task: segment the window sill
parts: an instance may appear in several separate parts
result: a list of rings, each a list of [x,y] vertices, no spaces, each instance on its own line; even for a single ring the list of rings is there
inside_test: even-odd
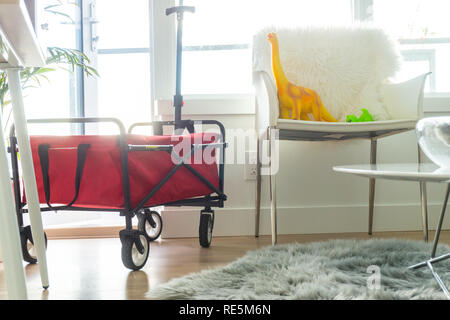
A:
[[[185,95],[184,98],[183,114],[188,115],[255,115],[255,98],[253,94],[241,94],[219,95],[210,94],[212,95]],[[424,112],[429,113],[445,113],[450,112],[450,93],[426,93],[424,99]],[[174,113],[172,100],[166,99],[159,99],[156,103],[156,114],[163,116],[173,115]]]
[[[427,93],[424,97],[423,104],[424,108],[424,112],[438,112],[436,113],[445,112],[450,112],[450,93]]]
[[[235,94],[231,95],[184,95],[183,115],[206,115],[204,114],[212,115],[253,115],[255,112],[255,98],[253,94]],[[172,100],[164,99],[160,99],[156,101],[155,108],[156,115],[173,115],[174,112]]]

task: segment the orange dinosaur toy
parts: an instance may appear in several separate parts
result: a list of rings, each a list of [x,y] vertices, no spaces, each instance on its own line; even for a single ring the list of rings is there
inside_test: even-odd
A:
[[[277,88],[278,94],[280,113],[280,118],[285,119],[305,120],[310,121],[308,114],[312,113],[316,121],[320,121],[337,122],[337,121],[324,107],[318,94],[313,90],[301,86],[297,86],[288,81],[281,65],[279,53],[279,45],[277,35],[274,33],[268,33],[268,39],[272,47],[272,66]]]

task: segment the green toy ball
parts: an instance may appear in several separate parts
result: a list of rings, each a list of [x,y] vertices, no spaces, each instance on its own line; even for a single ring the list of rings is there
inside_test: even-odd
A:
[[[358,119],[355,115],[347,115],[346,122],[367,122],[374,121],[372,116],[367,109],[363,108],[361,109],[362,113]]]

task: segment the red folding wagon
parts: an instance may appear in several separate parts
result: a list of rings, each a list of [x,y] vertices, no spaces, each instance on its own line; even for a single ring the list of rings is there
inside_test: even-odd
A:
[[[31,147],[40,203],[43,204],[40,211],[116,211],[125,217],[126,227],[119,233],[122,244],[122,261],[127,268],[137,270],[143,267],[149,255],[149,242],[158,238],[162,229],[162,219],[158,212],[150,209],[157,206],[202,206],[199,228],[199,238],[201,246],[210,247],[214,220],[213,207],[223,207],[226,196],[223,191],[224,183],[224,173],[225,129],[220,122],[213,120],[182,120],[177,123],[173,121],[134,124],[130,129],[140,125],[153,125],[155,134],[151,136],[126,133],[123,125],[119,120],[111,118],[70,118],[68,119],[43,119],[29,120],[29,123],[79,123],[110,122],[116,124],[119,129],[119,135],[30,136]],[[17,140],[12,126],[10,137],[10,148],[14,191],[22,245],[23,257],[26,262],[35,263],[36,259],[32,253],[33,243],[30,226],[24,226],[22,215],[28,212],[26,205],[26,190],[22,189],[19,174]],[[189,133],[182,135],[162,135],[163,126],[175,126],[179,129],[187,128]],[[197,133],[193,130],[196,124],[218,126],[220,133],[201,132]],[[133,229],[132,223],[133,216],[138,218],[138,229]]]
[[[116,211],[125,217],[126,227],[118,233],[122,244],[121,256],[125,266],[136,271],[145,265],[149,254],[149,243],[159,237],[162,229],[162,219],[158,212],[151,209],[157,206],[191,206],[202,207],[199,226],[199,238],[201,247],[210,247],[214,222],[214,207],[223,207],[226,197],[224,190],[225,127],[217,120],[181,120],[183,101],[181,93],[182,22],[184,12],[195,12],[193,7],[183,6],[181,1],[181,6],[166,9],[166,15],[176,13],[178,22],[177,41],[176,93],[174,97],[174,121],[156,121],[149,123],[139,123],[132,125],[127,133],[122,123],[115,118],[89,118],[43,119],[29,120],[28,123],[79,123],[83,124],[106,122],[116,124],[120,134],[113,136],[89,135],[61,136],[31,136],[30,140],[41,211]],[[24,226],[23,214],[28,212],[26,205],[26,192],[21,186],[18,162],[18,148],[13,125],[10,134],[10,147],[14,194],[24,260],[30,263],[36,263],[36,258],[33,253],[33,241],[30,226]],[[135,126],[153,126],[153,136],[131,134],[132,130]],[[217,133],[195,132],[195,125],[218,127]],[[163,135],[163,129],[168,126],[174,129],[172,135]],[[132,220],[136,216],[138,220],[138,229],[133,229]]]

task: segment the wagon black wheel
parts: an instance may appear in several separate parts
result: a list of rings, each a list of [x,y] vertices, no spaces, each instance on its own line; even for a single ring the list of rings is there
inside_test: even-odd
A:
[[[201,246],[205,248],[211,247],[210,246],[212,239],[212,235],[214,220],[213,214],[206,213],[202,213],[200,217],[199,232],[199,241]]]
[[[145,233],[147,236],[149,241],[154,241],[160,236],[162,229],[163,224],[162,219],[159,213],[155,211],[151,211],[146,209],[143,214],[139,216],[138,223],[138,230]]]
[[[21,246],[23,259],[26,262],[33,264],[37,263],[37,259],[36,252],[32,235],[31,229],[30,225],[23,228],[24,229],[20,233]],[[45,232],[44,231],[45,243],[46,249],[47,247],[47,236]]]
[[[127,237],[123,239],[122,243],[122,247],[121,251],[122,261],[125,267],[135,271],[141,269],[145,264],[148,258],[149,252],[149,242],[144,234],[140,234],[139,238],[143,248],[143,252],[139,252],[133,237]]]

